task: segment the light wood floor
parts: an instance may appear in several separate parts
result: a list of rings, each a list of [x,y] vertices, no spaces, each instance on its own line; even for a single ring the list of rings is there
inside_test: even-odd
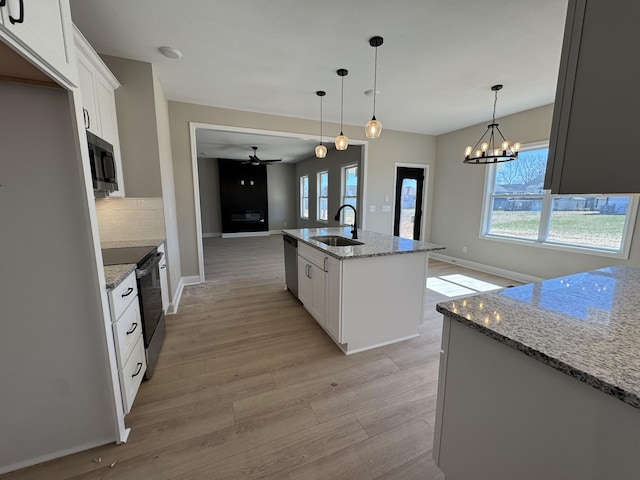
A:
[[[38,480],[78,479],[275,479],[426,480],[444,478],[431,459],[442,317],[435,310],[435,304],[448,298],[429,290],[427,300],[427,319],[418,338],[346,357],[291,294],[285,290],[281,236],[231,239],[205,239],[206,283],[185,288],[178,315],[168,317],[167,336],[154,377],[142,385],[126,424],[133,429],[128,443],[120,446],[107,445],[9,474],[2,478]],[[430,275],[464,273],[502,286],[514,282],[440,262],[430,261]]]

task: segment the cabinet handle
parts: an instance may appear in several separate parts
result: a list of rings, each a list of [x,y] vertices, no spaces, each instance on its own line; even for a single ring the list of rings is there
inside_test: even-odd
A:
[[[83,116],[84,126],[86,130],[89,128],[88,113],[88,112],[84,107],[83,109]]]
[[[135,290],[131,287],[129,287],[126,293],[122,294],[121,297],[123,297],[123,298],[128,296]]]
[[[323,268],[324,272],[327,272],[327,268],[326,264],[327,264],[328,257],[325,257],[323,261]]]
[[[312,279],[310,278],[312,278],[311,272],[312,270],[312,266],[310,265],[308,265],[308,273],[309,271],[308,278]]]
[[[126,335],[130,335],[131,334],[136,330],[138,323],[136,322],[134,322],[130,330],[126,332]]]
[[[162,265],[161,264],[160,269],[165,269],[166,267],[166,265]]]
[[[86,128],[87,130],[91,128],[90,115],[88,111],[89,110],[85,110],[86,114]]]
[[[5,6],[6,2],[6,0],[0,0],[0,8]]]
[[[11,23],[11,24],[22,23],[24,22],[24,7],[23,0],[19,0],[20,10],[20,14],[18,18],[17,19],[10,15],[9,14],[9,19]]]
[[[132,378],[140,374],[141,369],[142,369],[143,364],[140,362],[138,362],[137,365],[137,371],[133,374],[131,376]]]

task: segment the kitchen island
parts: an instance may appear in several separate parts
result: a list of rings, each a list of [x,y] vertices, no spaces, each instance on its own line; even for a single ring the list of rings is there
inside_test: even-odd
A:
[[[284,234],[297,240],[297,265],[296,269],[286,268],[297,272],[298,297],[317,322],[346,354],[350,354],[415,337],[423,320],[427,273],[428,251],[445,249],[439,245],[415,241],[379,233],[359,230],[357,240],[360,244],[340,246],[327,245],[313,237],[337,237],[341,239],[351,239],[350,228],[319,228],[315,229],[282,230]]]
[[[438,304],[437,309],[444,317],[433,458],[449,480],[550,479],[639,479],[640,472],[640,269],[629,267],[611,267]]]

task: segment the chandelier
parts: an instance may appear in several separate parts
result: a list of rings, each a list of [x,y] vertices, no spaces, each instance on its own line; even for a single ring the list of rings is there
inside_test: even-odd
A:
[[[495,93],[492,119],[492,123],[488,125],[486,131],[474,146],[467,146],[465,150],[463,162],[471,164],[487,164],[508,162],[517,159],[520,143],[510,144],[504,137],[499,128],[499,124],[495,120],[495,116],[498,91],[502,89],[503,85],[498,84],[491,87],[491,89]]]

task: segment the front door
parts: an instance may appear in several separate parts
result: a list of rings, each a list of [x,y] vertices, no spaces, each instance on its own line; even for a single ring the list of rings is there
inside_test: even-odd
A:
[[[422,168],[397,167],[396,178],[394,224],[394,235],[419,241],[421,232],[422,207],[423,199],[424,171]]]

